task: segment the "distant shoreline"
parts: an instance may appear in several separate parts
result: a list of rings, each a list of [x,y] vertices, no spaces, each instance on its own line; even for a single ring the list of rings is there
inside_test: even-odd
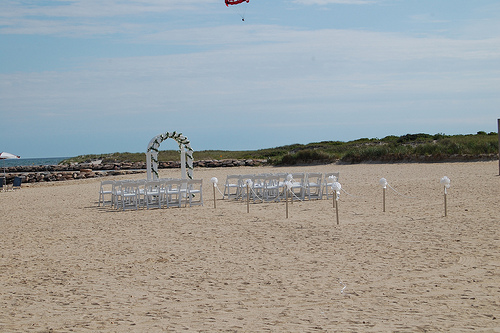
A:
[[[61,162],[72,157],[48,157],[46,158],[31,158],[9,159],[5,159],[0,162],[0,166],[8,168],[8,167],[27,166],[34,166],[57,165]]]

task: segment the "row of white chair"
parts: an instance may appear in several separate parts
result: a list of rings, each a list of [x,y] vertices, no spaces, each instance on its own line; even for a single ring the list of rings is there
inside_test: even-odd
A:
[[[183,204],[191,206],[198,205],[203,205],[202,183],[202,179],[160,179],[156,180],[137,180],[133,181],[129,180],[118,181],[108,180],[102,181],[100,186],[98,206],[109,204],[112,208],[125,210],[126,209],[136,209],[143,207],[148,209],[154,207],[158,208],[171,207],[181,207]]]
[[[236,175],[227,175],[224,187],[223,199],[245,199],[248,191],[248,194],[253,201],[279,201],[285,198],[285,181],[291,180],[291,189],[290,187],[292,201],[294,197],[303,200],[323,199],[323,197],[329,198],[333,197],[333,192],[331,188],[332,183],[339,180],[339,172],[332,172],[328,173],[294,173],[258,174]]]

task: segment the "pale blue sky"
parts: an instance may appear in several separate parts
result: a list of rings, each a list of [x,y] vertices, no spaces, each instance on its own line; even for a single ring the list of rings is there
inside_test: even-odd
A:
[[[0,149],[26,157],[49,157],[112,152],[144,152],[151,137],[167,131],[180,131],[189,138],[195,151],[208,149],[241,150],[267,148],[288,144],[333,140],[347,141],[363,137],[373,138],[412,133],[430,133],[462,134],[496,131],[496,119],[500,117],[500,0],[250,0],[249,4],[226,7],[223,0],[22,0],[1,0],[0,5]],[[161,149],[174,149],[176,144],[165,142]]]

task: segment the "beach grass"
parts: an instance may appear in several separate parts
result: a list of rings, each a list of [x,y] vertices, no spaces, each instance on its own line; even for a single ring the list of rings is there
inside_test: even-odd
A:
[[[498,137],[496,132],[487,133],[479,130],[476,134],[458,135],[448,135],[440,133],[432,135],[423,133],[401,135],[403,136],[387,136],[383,138],[362,138],[348,142],[338,141],[324,141],[305,144],[296,144],[264,149],[243,151],[211,150],[195,151],[194,156],[195,160],[265,159],[272,165],[285,165],[331,163],[339,161],[347,163],[358,163],[370,161],[390,162],[409,161],[440,161],[455,157],[466,160],[489,157],[493,159],[498,152]],[[145,153],[116,152],[109,154],[82,155],[62,161],[62,164],[74,162],[89,162],[93,160],[101,160],[106,163],[121,162],[143,162],[147,159]],[[159,153],[159,161],[177,161],[181,158],[177,150],[164,150]]]

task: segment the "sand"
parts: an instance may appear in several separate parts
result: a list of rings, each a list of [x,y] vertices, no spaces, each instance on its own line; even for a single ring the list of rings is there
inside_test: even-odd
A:
[[[0,332],[375,332],[500,332],[500,180],[497,161],[486,162],[418,164],[381,164],[195,169],[194,177],[204,179],[204,206],[130,211],[115,211],[97,206],[100,179],[26,185],[21,190],[0,193]],[[217,177],[222,187],[227,174],[339,171],[343,191],[340,197],[338,226],[331,200],[295,202],[289,206],[289,219],[285,217],[285,203],[252,203],[248,214],[245,203],[218,199],[215,210],[210,177]],[[443,188],[438,182],[444,175],[452,179],[448,194],[448,216],[444,217]],[[386,212],[382,212],[382,189],[378,181],[383,176],[398,193],[387,190]],[[180,177],[180,170],[161,170],[161,177]],[[128,176],[142,179],[146,175]]]

